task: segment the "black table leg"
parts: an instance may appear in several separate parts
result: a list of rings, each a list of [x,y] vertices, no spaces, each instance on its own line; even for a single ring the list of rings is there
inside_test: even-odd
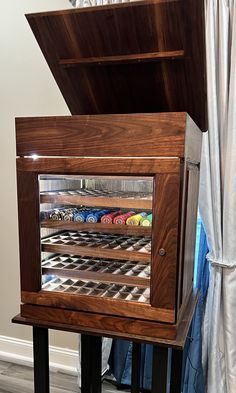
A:
[[[91,391],[91,358],[90,341],[90,337],[92,336],[82,334],[81,337],[81,393],[90,393]]]
[[[172,349],[171,364],[171,372],[170,389],[170,393],[181,393],[182,381],[182,373],[183,355],[183,351],[181,350]]]
[[[50,390],[49,385],[49,359],[48,336],[48,329],[44,328],[33,327],[33,344],[34,366],[34,393],[49,393]]]
[[[101,377],[102,357],[102,338],[97,336],[90,336],[91,338],[91,382],[92,380],[91,387],[91,393],[101,393],[102,386],[101,385]]]
[[[131,385],[131,393],[139,393],[140,391],[140,371],[141,351],[141,345],[142,344],[133,342],[132,355],[132,366]]]
[[[101,358],[102,342],[102,338],[100,337],[82,334],[81,337],[81,393],[101,393]]]
[[[165,393],[167,392],[168,380],[168,348],[164,347],[160,347],[154,344],[153,349],[153,357],[152,378],[152,387],[151,392],[154,393]]]

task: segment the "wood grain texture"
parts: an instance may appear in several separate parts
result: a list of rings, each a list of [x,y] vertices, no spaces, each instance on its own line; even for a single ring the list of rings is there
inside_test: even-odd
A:
[[[101,258],[106,258],[126,260],[141,261],[146,262],[150,262],[151,258],[151,254],[149,253],[146,254],[141,252],[135,251],[130,251],[110,249],[104,249],[97,247],[93,247],[66,245],[42,244],[42,251],[47,252],[67,254],[71,254],[85,256],[89,256]]]
[[[149,343],[156,343],[165,346],[173,346],[177,348],[182,349],[182,340],[177,342],[175,339],[170,339],[158,337],[158,329],[159,323],[156,323],[156,337],[144,336],[140,334],[136,334],[125,332],[116,332],[114,328],[110,331],[103,326],[102,328],[91,328],[87,326],[84,327],[80,325],[58,322],[45,320],[34,317],[36,309],[31,314],[29,310],[28,316],[26,317],[21,314],[21,313],[17,315],[12,319],[12,323],[29,326],[36,326],[44,328],[47,328],[75,333],[81,333],[88,334],[101,335],[105,337],[125,339],[132,341],[138,342]],[[165,329],[170,327],[173,332],[172,325],[164,325]],[[176,325],[174,325],[174,329],[176,329]]]
[[[147,288],[150,284],[150,280],[147,278],[139,277],[107,273],[102,273],[90,271],[83,271],[73,270],[65,268],[62,269],[54,267],[42,267],[42,274],[50,274],[55,275],[59,277],[75,278],[84,280],[99,281],[103,283],[114,283],[131,286],[135,286]]]
[[[174,310],[176,306],[176,287],[178,260],[177,257],[178,233],[178,221],[180,201],[179,202],[180,183],[180,179],[178,175],[156,175],[153,204],[153,223],[152,246],[151,277],[151,305],[157,307],[170,309]],[[165,252],[165,255],[160,255],[159,250],[164,248]]]
[[[65,67],[72,67],[82,65],[103,65],[128,63],[143,62],[149,62],[165,60],[170,59],[168,60],[180,59],[184,57],[184,53],[183,49],[178,51],[156,52],[149,53],[145,53],[126,55],[111,56],[97,57],[80,58],[68,59],[60,59],[59,64]]]
[[[186,128],[185,149],[185,160],[191,163],[195,164],[199,164],[201,160],[202,134],[200,130],[197,126],[189,116],[187,116],[186,121]]]
[[[165,112],[187,111],[202,130],[206,130],[206,98],[204,28],[204,7],[203,0],[166,1],[152,0],[125,4],[66,11],[32,14],[27,16],[31,28],[72,114],[120,113],[143,112]],[[77,59],[86,64],[79,63],[79,67],[62,67],[59,62],[67,59]],[[125,62],[110,64],[109,58],[114,57],[124,59],[127,55],[136,58],[131,64]],[[185,56],[180,60],[165,58],[165,52],[184,52]],[[156,60],[155,56],[156,52],[163,53],[163,60],[146,62],[140,61],[140,57],[147,55],[152,60]],[[109,64],[102,63],[88,64],[88,58],[107,58]]]
[[[20,247],[20,258],[21,280],[21,289],[25,291],[38,291],[41,287],[41,273],[40,262],[41,258],[40,251],[40,242],[39,209],[39,195],[38,178],[35,173],[27,172],[17,172],[18,205],[19,239]]]
[[[186,297],[188,297],[193,285],[194,266],[195,254],[196,236],[197,214],[198,203],[199,181],[199,171],[197,168],[189,171],[188,192],[187,202],[186,223],[185,239],[184,258],[183,280],[182,289],[182,296],[183,302]]]
[[[176,302],[177,310],[177,317],[178,319],[179,310],[181,306],[182,302],[182,290],[183,280],[184,258],[185,239],[186,227],[186,215],[187,207],[188,189],[189,171],[187,171],[187,163],[183,162],[181,166],[180,173],[180,205],[179,218],[180,222],[179,229],[178,255],[178,262],[179,260],[178,266],[177,287],[178,287],[176,295],[177,297],[177,304]]]
[[[78,231],[82,230],[92,232],[114,233],[121,234],[140,236],[151,236],[151,231],[152,231],[151,227],[137,226],[120,225],[114,224],[110,224],[96,223],[98,224],[86,223],[87,222],[82,223],[70,221],[64,221],[46,220],[41,222],[41,228],[49,228],[61,230],[74,230]]]
[[[55,307],[61,310],[65,309],[74,310],[80,310],[88,312],[92,312],[106,314],[111,316],[114,315],[156,321],[170,323],[174,324],[175,316],[173,310],[153,308],[148,304],[144,304],[140,302],[132,302],[121,300],[91,296],[72,294],[67,293],[65,294],[58,292],[41,291],[37,293],[31,292],[22,292],[21,299],[23,303],[30,304]]]
[[[193,94],[188,94],[188,105],[191,110],[187,111],[199,128],[203,131],[207,131],[208,127],[207,110],[207,94],[206,71],[206,59],[205,36],[205,23],[204,0],[183,0],[181,3],[181,7],[183,19],[184,37],[184,48],[186,59],[184,66],[185,84],[194,88]]]
[[[86,333],[103,331],[108,333],[108,335],[113,335],[117,337],[125,337],[127,334],[135,338],[135,336],[139,336],[149,337],[149,340],[153,338],[174,339],[176,335],[176,329],[175,325],[166,324],[149,321],[132,319],[134,318],[124,317],[108,316],[104,314],[97,314],[66,310],[61,310],[51,307],[47,307],[27,305],[21,305],[21,316],[27,318],[33,318],[39,321],[44,321],[48,323],[58,323],[62,325],[74,326],[76,328],[81,332],[85,331]]]
[[[39,318],[37,314],[37,307],[39,306],[32,306],[36,308],[32,312],[27,308],[28,317],[25,317],[20,314],[11,319],[13,323],[47,328],[66,331],[75,332],[86,333],[110,337],[117,338],[121,338],[145,343],[153,343],[178,349],[183,349],[184,347],[189,329],[195,309],[198,297],[197,292],[193,292],[185,308],[181,319],[178,324],[173,326],[176,332],[176,338],[174,339],[160,338],[159,327],[163,326],[165,329],[170,327],[172,325],[156,323],[155,332],[155,336],[151,336],[147,333],[146,337],[142,333],[142,325],[139,329],[138,334],[129,333],[127,330],[121,329],[117,332],[115,328],[115,323],[111,324],[113,325],[111,331],[109,331],[105,323],[99,327],[98,325],[91,327],[86,326],[82,327],[79,323],[75,323],[71,321],[70,325],[66,319],[66,323],[56,322],[53,317],[51,322],[48,321],[46,316],[45,320]],[[86,313],[87,317],[90,321],[101,315],[90,313]],[[80,320],[80,312],[76,312],[75,320]],[[47,315],[47,311],[52,308],[45,307],[44,315]],[[128,321],[128,318],[125,317],[121,320]],[[139,324],[141,324],[143,320],[138,320]],[[72,311],[71,315],[74,315],[75,312]],[[108,323],[111,320],[109,316]],[[129,322],[125,325],[128,326]]]
[[[160,114],[151,113],[147,114],[111,115],[78,116],[29,118],[16,118],[16,134],[17,156],[28,156],[35,154],[42,156],[68,156],[99,157],[151,157],[155,156],[164,157],[184,157],[184,146],[186,119],[186,113],[162,113]]]
[[[180,159],[176,157],[168,158],[128,158],[130,157],[123,158],[121,157],[117,158],[113,157],[105,158],[101,157],[97,158],[79,157],[80,158],[72,157],[61,157],[57,158],[39,157],[35,159],[28,157],[27,158],[17,157],[17,170],[22,171],[27,171],[48,174],[46,173],[63,174],[67,173],[74,174],[108,174],[115,175],[119,174],[124,176],[133,174],[144,175],[152,175],[155,173],[178,173]]]
[[[58,204],[67,205],[75,205],[79,206],[80,205],[94,207],[99,207],[116,208],[118,207],[124,209],[137,209],[152,210],[152,200],[144,199],[115,198],[107,197],[96,197],[68,195],[69,196],[63,195],[40,195],[40,203]]]

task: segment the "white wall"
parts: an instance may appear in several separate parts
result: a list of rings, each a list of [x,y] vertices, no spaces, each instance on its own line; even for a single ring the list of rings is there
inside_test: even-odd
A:
[[[17,211],[15,160],[15,140],[14,117],[21,116],[65,115],[69,113],[67,107],[47,65],[24,16],[25,13],[70,8],[69,0],[0,0],[1,7],[0,20],[0,185],[1,189],[0,196],[0,245],[1,249],[0,260],[0,336],[12,337],[27,340],[31,340],[31,328],[12,324],[10,319],[19,312],[20,298]],[[50,342],[54,346],[77,349],[77,335],[61,332],[52,332]]]

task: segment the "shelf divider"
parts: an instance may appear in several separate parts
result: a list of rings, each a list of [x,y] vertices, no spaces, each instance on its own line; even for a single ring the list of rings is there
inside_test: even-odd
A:
[[[138,199],[125,198],[105,197],[94,197],[74,195],[56,195],[40,194],[40,203],[58,204],[69,205],[79,205],[95,207],[109,207],[114,208],[116,207],[130,209],[137,209],[152,210],[152,199],[146,199],[142,198]]]
[[[177,50],[175,51],[169,51],[151,52],[130,54],[126,55],[104,56],[91,57],[62,59],[59,61],[59,65],[64,67],[89,66],[95,66],[112,65],[123,64],[136,63],[153,62],[167,60],[178,60],[184,58],[184,50]]]
[[[48,228],[62,230],[62,229],[69,230],[97,232],[120,234],[132,235],[141,236],[151,236],[151,227],[140,226],[122,225],[113,224],[93,223],[83,223],[71,221],[55,220],[45,220],[41,222],[41,228]]]
[[[74,245],[65,245],[51,244],[43,243],[41,247],[42,251],[45,252],[57,253],[68,254],[87,256],[103,258],[117,259],[126,260],[138,261],[150,263],[151,259],[151,253],[144,253],[136,251],[119,250],[109,249],[104,249],[97,247],[90,247]]]
[[[103,282],[108,283],[113,283],[147,288],[150,284],[150,280],[147,278],[117,274],[105,273],[89,272],[91,271],[73,270],[64,268],[42,267],[42,274],[51,274],[56,275],[60,277],[64,277],[88,280]]]

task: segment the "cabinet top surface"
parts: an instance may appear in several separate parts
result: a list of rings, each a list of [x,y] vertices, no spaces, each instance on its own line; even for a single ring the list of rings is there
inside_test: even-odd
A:
[[[83,8],[26,15],[27,19],[38,43],[55,79],[72,114],[134,113],[187,111],[202,131],[206,129],[206,109],[204,26],[204,13],[203,0],[190,0],[183,2],[179,0],[151,0],[88,8]]]
[[[58,117],[26,118],[16,118],[16,134],[17,156],[30,156],[34,155],[43,156],[55,156],[99,157],[173,157],[186,158],[191,161],[200,162],[201,137],[201,133],[199,129],[189,116],[185,113],[148,113],[150,114],[95,115],[89,115]]]

